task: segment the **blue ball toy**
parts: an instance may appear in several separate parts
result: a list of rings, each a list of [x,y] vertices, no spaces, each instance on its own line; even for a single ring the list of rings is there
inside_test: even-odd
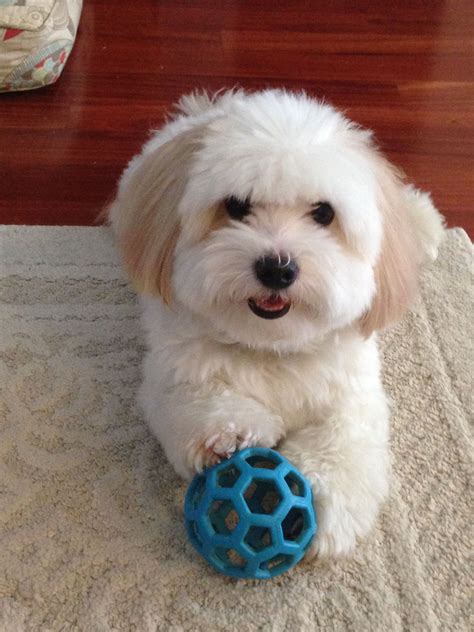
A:
[[[235,454],[230,458],[194,477],[187,492],[184,509],[186,528],[190,541],[198,552],[216,569],[226,575],[240,578],[267,579],[283,573],[300,561],[316,532],[317,525],[310,484],[290,462],[276,451],[265,448],[247,448]]]

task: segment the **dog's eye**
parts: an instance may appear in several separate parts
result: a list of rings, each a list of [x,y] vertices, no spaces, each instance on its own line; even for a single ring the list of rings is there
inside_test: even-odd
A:
[[[319,202],[315,204],[311,214],[314,220],[319,224],[323,226],[328,226],[333,220],[335,216],[335,211],[329,203],[325,202]]]
[[[249,198],[243,201],[233,196],[232,196],[225,199],[225,206],[228,213],[231,218],[235,220],[241,220],[250,213],[251,205]]]

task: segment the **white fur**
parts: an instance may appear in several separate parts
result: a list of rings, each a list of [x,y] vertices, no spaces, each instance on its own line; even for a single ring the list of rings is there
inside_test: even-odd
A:
[[[411,216],[419,246],[423,254],[423,259],[427,261],[434,261],[437,256],[439,246],[444,234],[445,226],[444,218],[438,213],[433,204],[431,197],[428,193],[416,189],[413,185],[405,186],[405,192],[408,202],[408,206],[411,212]]]
[[[202,129],[202,137],[186,176],[186,185],[175,204],[181,228],[174,255],[172,277],[173,303],[167,307],[157,296],[141,296],[149,350],[145,360],[140,399],[147,421],[177,472],[186,477],[248,445],[276,446],[312,481],[320,528],[311,553],[331,556],[351,553],[358,537],[366,535],[388,490],[389,454],[388,448],[389,410],[382,387],[375,333],[367,338],[361,333],[360,321],[371,306],[377,291],[374,273],[383,245],[385,223],[377,200],[379,184],[370,152],[373,148],[370,133],[355,126],[332,107],[301,94],[267,91],[258,93],[229,92],[211,99],[204,95],[191,95],[181,100],[181,114],[156,133],[125,171],[110,217],[118,235],[123,217],[134,210],[122,202],[132,178],[152,156],[159,156],[163,144],[177,142],[192,130]],[[291,312],[277,320],[259,319],[248,307],[247,300],[265,291],[253,274],[253,262],[269,251],[290,253],[302,270],[295,284],[280,294],[292,300]],[[406,198],[420,250],[434,257],[443,225],[428,196],[407,187]],[[202,235],[208,209],[230,195],[252,198],[252,214],[243,222],[230,222]],[[330,201],[336,210],[336,221],[326,228],[316,224],[310,215],[312,202]]]

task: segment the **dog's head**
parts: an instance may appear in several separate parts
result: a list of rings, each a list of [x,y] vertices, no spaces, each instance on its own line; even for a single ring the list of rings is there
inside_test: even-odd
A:
[[[273,90],[252,94],[226,93],[212,101],[204,97],[183,99],[180,115],[159,132],[130,164],[119,187],[119,194],[111,209],[112,222],[121,244],[126,265],[139,291],[159,295],[166,303],[204,318],[231,339],[254,347],[288,350],[300,348],[308,341],[349,325],[357,325],[366,336],[401,315],[416,289],[416,250],[399,173],[375,148],[370,132],[360,129],[331,107],[302,95]]]

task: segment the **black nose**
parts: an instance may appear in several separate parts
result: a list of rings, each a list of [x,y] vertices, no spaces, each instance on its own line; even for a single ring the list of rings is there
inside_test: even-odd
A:
[[[255,262],[254,267],[255,273],[259,281],[266,287],[276,290],[284,289],[290,286],[297,278],[299,271],[298,265],[287,255],[283,255],[279,257],[274,255],[266,255]]]

